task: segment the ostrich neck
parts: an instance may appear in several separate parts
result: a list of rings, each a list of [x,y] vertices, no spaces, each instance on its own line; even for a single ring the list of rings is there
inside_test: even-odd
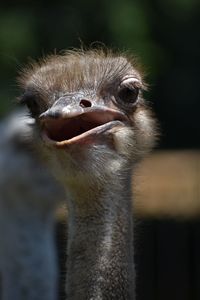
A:
[[[24,214],[18,217],[14,213],[9,219],[7,215],[3,227],[6,233],[1,233],[4,235],[3,240],[4,247],[2,255],[3,259],[1,263],[3,273],[2,284],[2,289],[3,291],[2,300],[53,300],[57,299],[57,278],[56,255],[53,236],[54,228],[53,215],[48,219],[41,216],[39,217],[33,212],[31,216],[30,211],[28,215]]]
[[[134,299],[134,274],[133,251],[133,233],[131,195],[131,173],[121,177],[115,174],[113,180],[108,180],[106,184],[97,191],[91,187],[87,194],[79,189],[78,196],[75,192],[75,199],[70,200],[69,217],[68,260],[67,271],[68,269],[67,280],[67,299],[75,300],[82,299],[90,300],[113,299],[128,299],[126,300]]]

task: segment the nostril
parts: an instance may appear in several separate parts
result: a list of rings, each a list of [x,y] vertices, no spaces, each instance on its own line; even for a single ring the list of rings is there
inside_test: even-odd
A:
[[[80,106],[84,108],[91,107],[92,105],[92,104],[89,100],[85,99],[82,99],[79,104]]]

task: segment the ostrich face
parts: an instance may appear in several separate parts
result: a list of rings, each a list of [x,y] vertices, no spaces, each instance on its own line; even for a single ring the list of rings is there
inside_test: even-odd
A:
[[[143,79],[131,61],[124,56],[119,56],[101,51],[87,51],[85,52],[69,52],[62,56],[51,56],[39,63],[33,65],[22,73],[20,81],[24,91],[21,101],[27,105],[31,114],[35,118],[38,136],[43,149],[61,168],[70,169],[71,173],[80,169],[86,172],[98,173],[98,170],[106,169],[108,164],[117,171],[117,161],[126,161],[127,165],[136,160],[153,145],[153,122],[142,98],[142,90],[144,86]]]

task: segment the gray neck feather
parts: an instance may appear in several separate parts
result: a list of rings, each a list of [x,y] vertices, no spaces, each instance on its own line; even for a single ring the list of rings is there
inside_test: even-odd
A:
[[[4,237],[4,247],[2,255],[3,259],[1,266],[3,273],[2,284],[3,296],[2,300],[53,300],[57,299],[57,271],[55,251],[55,247],[53,237],[53,224],[52,220],[45,221],[32,218],[29,213],[29,218],[7,220],[11,222],[11,227],[7,224],[5,229],[7,237]]]
[[[54,213],[57,206],[57,199],[60,195],[60,188],[56,185],[54,180],[47,170],[43,168],[37,159],[34,152],[30,152],[21,141],[15,131],[16,127],[11,126],[10,132],[6,126],[2,134],[0,156],[0,243],[0,265],[2,277],[2,283],[1,287],[3,300],[53,300],[57,299],[57,266],[54,236],[55,218]],[[26,131],[28,125],[22,120],[22,128]],[[15,119],[16,124],[20,125],[20,119]]]

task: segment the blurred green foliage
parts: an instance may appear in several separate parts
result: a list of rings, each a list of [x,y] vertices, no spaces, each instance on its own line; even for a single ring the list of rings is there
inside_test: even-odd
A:
[[[200,62],[200,37],[199,33],[200,23],[200,0],[194,0],[104,0],[100,1],[88,0],[59,0],[55,2],[47,1],[20,0],[10,1],[1,1],[0,8],[0,116],[9,110],[15,98],[19,93],[15,79],[20,68],[27,62],[29,57],[36,59],[46,54],[59,51],[67,48],[80,47],[82,44],[88,46],[95,42],[99,42],[116,49],[127,50],[140,57],[146,68],[151,88],[149,99],[154,99],[154,106],[162,127],[163,139],[161,145],[165,147],[195,147],[200,146],[200,142],[196,142],[196,131],[200,129],[198,118],[199,101],[198,82]],[[195,134],[191,135],[192,129]]]

